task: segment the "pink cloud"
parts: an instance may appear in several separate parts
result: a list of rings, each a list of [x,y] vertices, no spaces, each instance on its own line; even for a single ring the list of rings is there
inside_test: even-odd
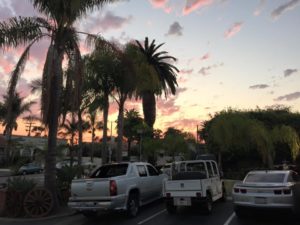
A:
[[[196,10],[212,4],[213,2],[213,0],[187,0],[186,3],[186,5],[183,10],[183,15],[187,15]]]
[[[160,8],[164,10],[164,12],[168,13],[168,14],[172,12],[173,8],[168,4],[168,0],[149,0],[149,1],[154,8]]]
[[[196,132],[197,126],[198,124],[199,126],[202,122],[202,121],[198,119],[194,119],[190,118],[191,119],[186,118],[188,119],[181,119],[168,122],[166,122],[164,123],[165,127],[176,127],[178,129],[184,129],[182,130],[193,132],[193,131]]]
[[[243,25],[243,23],[242,22],[238,22],[236,23],[225,32],[224,37],[228,39],[232,37],[238,33],[238,31],[239,33]]]
[[[209,59],[211,57],[209,53],[207,53],[201,57],[201,61],[203,61]]]
[[[193,71],[193,69],[182,69],[181,71],[180,69],[180,74],[191,74]]]
[[[149,0],[150,2],[153,6],[153,7],[158,8],[164,8],[166,5],[168,1],[169,0]]]
[[[176,105],[175,104],[175,99],[173,98],[171,99],[166,99],[168,100],[163,99],[159,99],[157,102],[157,108],[160,115],[165,116],[169,116],[179,111],[180,109],[180,107]]]

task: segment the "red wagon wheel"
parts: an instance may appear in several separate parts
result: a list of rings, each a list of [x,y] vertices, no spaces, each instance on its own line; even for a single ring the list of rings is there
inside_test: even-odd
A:
[[[6,193],[5,211],[6,215],[10,217],[16,217],[20,216],[22,212],[23,206],[22,207],[23,198],[21,193],[16,191],[8,190]]]
[[[53,199],[51,194],[47,189],[43,188],[37,188],[32,190],[26,195],[26,196],[24,200],[24,209],[27,214],[31,217],[37,218],[38,217],[42,217],[48,215],[51,211],[53,207]]]

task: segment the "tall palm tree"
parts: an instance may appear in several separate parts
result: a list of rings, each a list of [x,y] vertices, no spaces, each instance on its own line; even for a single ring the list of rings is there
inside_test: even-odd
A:
[[[115,53],[114,46],[110,45],[107,45],[101,48],[96,47],[92,53],[85,58],[85,68],[86,84],[90,98],[91,103],[94,107],[98,106],[100,110],[103,110],[103,146],[101,154],[103,164],[108,162],[107,136],[108,126],[107,128],[109,105],[109,97],[115,88],[115,85],[112,74],[115,70]]]
[[[71,1],[59,0],[52,1],[44,0],[31,0],[34,6],[43,17],[15,17],[10,19],[6,22],[0,22],[0,49],[15,47],[22,45],[27,45],[18,62],[12,74],[8,92],[8,96],[13,96],[19,76],[22,73],[32,45],[44,38],[50,38],[50,44],[47,54],[42,77],[42,82],[43,86],[41,106],[42,110],[42,117],[45,123],[49,128],[48,149],[45,162],[45,185],[51,192],[54,198],[55,209],[58,204],[56,190],[56,174],[55,170],[57,133],[60,108],[60,99],[62,84],[62,64],[64,55],[67,55],[69,59],[73,57],[76,61],[76,72],[73,77],[69,77],[75,82],[75,96],[72,97],[75,106],[80,103],[80,89],[82,75],[81,58],[79,47],[78,33],[74,27],[74,23],[95,8],[101,8],[104,4],[118,0],[75,0]],[[8,111],[12,112],[12,105],[10,101],[8,107]]]
[[[14,93],[13,98],[8,98],[10,97],[6,95],[2,96],[4,97],[4,109],[3,109],[6,113],[6,115],[2,123],[2,124],[5,128],[4,130],[4,134],[8,140],[8,144],[6,150],[6,154],[5,152],[7,159],[8,159],[10,148],[12,132],[17,129],[18,125],[17,120],[23,113],[27,112],[31,112],[30,107],[36,103],[32,101],[28,102],[24,102],[24,98],[20,97],[19,93]],[[10,104],[12,110],[9,114],[8,107],[9,103]]]
[[[148,37],[146,37],[143,45],[138,41],[136,40],[137,46],[138,44],[139,49],[146,58],[148,64],[153,67],[158,80],[158,87],[153,89],[149,88],[146,88],[139,93],[142,99],[143,111],[145,121],[149,127],[153,128],[156,118],[156,102],[155,95],[161,95],[163,92],[167,98],[168,93],[175,95],[177,83],[176,74],[179,70],[173,65],[171,63],[176,61],[176,58],[168,55],[168,52],[164,51],[159,51],[160,47],[164,45],[164,43],[158,45],[157,46],[154,39],[149,45]]]

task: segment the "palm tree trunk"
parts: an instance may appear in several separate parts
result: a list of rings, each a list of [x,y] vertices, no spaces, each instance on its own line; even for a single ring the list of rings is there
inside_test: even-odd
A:
[[[79,109],[78,114],[78,132],[79,136],[78,140],[79,138],[78,146],[79,144],[78,148],[79,146],[78,153],[78,164],[79,168],[81,167],[82,163],[82,140],[83,136],[82,119],[82,113],[81,109]],[[82,175],[78,173],[79,177]]]
[[[91,162],[94,162],[94,150],[95,144],[94,146],[95,134],[95,130],[94,125],[93,123],[92,131],[92,135],[91,146],[92,144],[91,149],[91,155],[90,156]]]
[[[142,98],[142,103],[143,109],[144,119],[147,125],[151,128],[153,128],[154,122],[155,124],[156,116],[156,101],[155,96],[153,92],[147,91],[148,92],[144,92]]]
[[[116,160],[117,162],[121,162],[122,160],[123,142],[123,135],[124,117],[124,105],[126,98],[127,97],[123,97],[125,96],[121,97],[119,106],[118,123],[118,141],[117,145]]]
[[[107,163],[107,128],[108,118],[109,102],[109,98],[108,94],[105,93],[104,100],[103,117],[104,124],[103,125],[103,143],[101,155],[102,161],[102,165]]]
[[[45,186],[51,193],[54,200],[54,210],[58,208],[58,203],[56,181],[56,162],[57,148],[56,150],[57,140],[58,120],[60,109],[60,101],[62,78],[62,64],[63,54],[58,52],[58,47],[56,46],[53,51],[55,55],[53,63],[52,85],[49,95],[50,95],[50,102],[48,122],[49,126],[48,149],[45,159]]]

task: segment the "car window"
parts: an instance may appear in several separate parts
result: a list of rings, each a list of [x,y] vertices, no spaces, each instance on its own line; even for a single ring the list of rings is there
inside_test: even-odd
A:
[[[216,176],[220,175],[218,173],[217,165],[216,162],[212,161],[214,162],[211,162],[213,169],[213,171],[215,175]]]
[[[267,183],[282,183],[284,182],[285,174],[283,173],[249,173],[245,179],[245,182],[250,182]]]
[[[206,171],[205,166],[203,162],[198,162],[196,163],[188,163],[186,166],[186,170],[189,171],[198,172],[202,172],[206,174]]]
[[[146,177],[147,176],[147,172],[145,166],[141,165],[138,165],[137,168],[138,172],[140,177]]]
[[[149,171],[149,176],[155,176],[159,175],[159,174],[155,168],[149,165],[147,165],[148,173]]]
[[[127,171],[128,165],[129,164],[118,164],[114,165],[109,165],[103,166],[96,170],[91,176],[91,178],[107,178],[117,176],[125,175]]]
[[[206,162],[207,169],[208,171],[209,177],[213,177],[214,176],[211,164],[210,162]]]

